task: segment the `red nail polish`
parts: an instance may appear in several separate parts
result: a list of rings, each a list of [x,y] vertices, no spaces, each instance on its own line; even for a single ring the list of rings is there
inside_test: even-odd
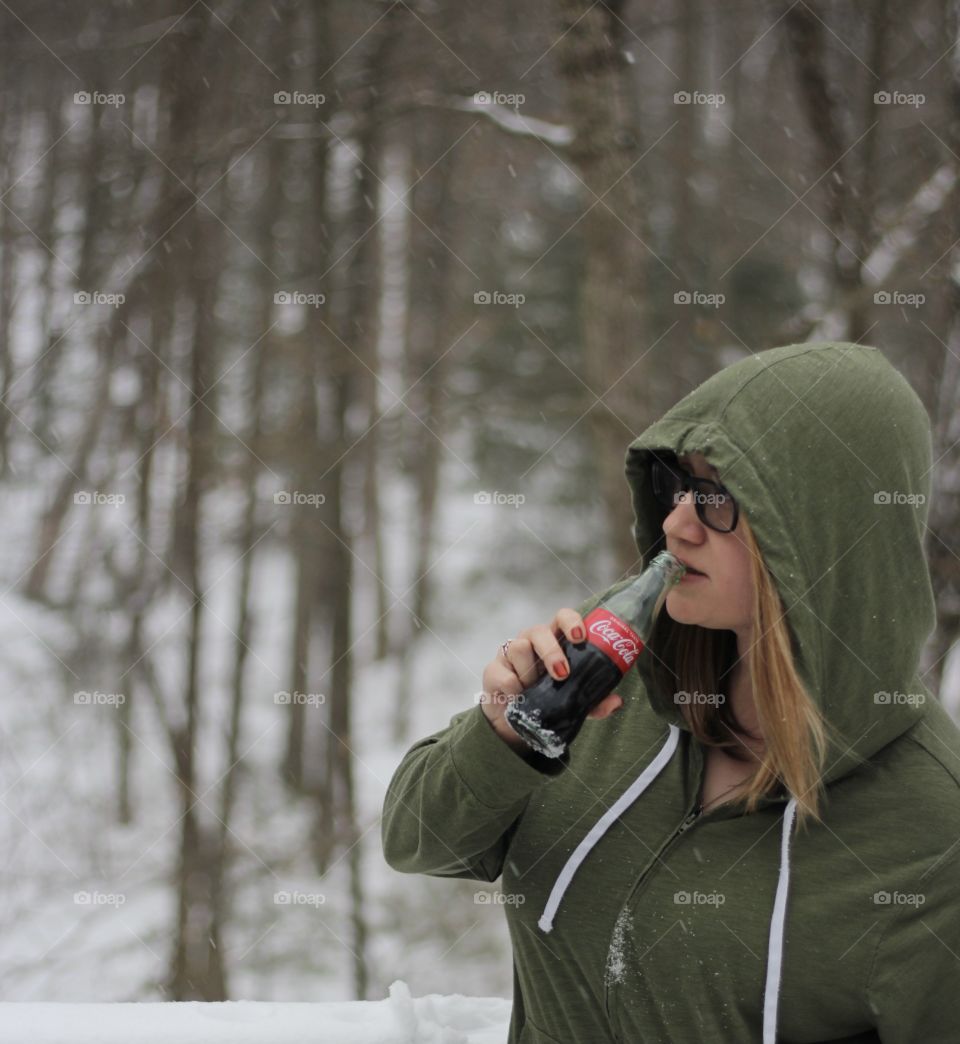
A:
[[[584,640],[584,633],[582,628],[578,626],[572,630],[571,634],[574,641],[578,642]]]
[[[568,673],[568,668],[566,663],[558,664],[555,669],[557,674],[562,678],[566,677]]]

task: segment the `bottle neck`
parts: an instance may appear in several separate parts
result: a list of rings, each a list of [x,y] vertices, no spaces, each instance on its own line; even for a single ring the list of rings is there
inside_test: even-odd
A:
[[[656,556],[647,568],[632,582],[612,595],[602,603],[606,609],[631,626],[640,637],[646,640],[662,607],[669,589],[685,573],[685,568],[671,553],[665,552]]]

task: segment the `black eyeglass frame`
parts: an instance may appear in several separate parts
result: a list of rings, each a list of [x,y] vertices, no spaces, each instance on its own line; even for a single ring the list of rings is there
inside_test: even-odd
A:
[[[680,484],[679,494],[689,491],[694,492],[694,503],[697,516],[703,524],[717,532],[726,533],[735,531],[739,517],[739,505],[735,497],[723,486],[709,479],[700,478],[684,470],[677,461],[666,461],[654,455],[651,465],[651,483],[655,499],[664,507],[671,511],[678,505],[673,496],[678,495],[674,482],[667,475],[679,480]],[[715,497],[719,495],[729,499],[733,506],[733,520],[729,530],[710,522],[706,516],[708,502],[702,498],[711,495]]]

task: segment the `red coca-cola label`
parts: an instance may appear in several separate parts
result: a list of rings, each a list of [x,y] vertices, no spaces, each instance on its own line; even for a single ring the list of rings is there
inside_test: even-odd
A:
[[[644,647],[643,641],[625,622],[605,608],[597,607],[588,614],[585,620],[588,641],[596,646],[618,665],[621,673],[625,673],[635,661]]]

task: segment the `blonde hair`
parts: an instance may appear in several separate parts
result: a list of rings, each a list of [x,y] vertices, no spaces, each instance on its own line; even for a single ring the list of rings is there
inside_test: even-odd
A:
[[[680,706],[695,738],[706,746],[720,747],[737,760],[758,762],[741,791],[747,812],[754,812],[760,799],[782,786],[797,799],[798,822],[821,821],[821,778],[826,755],[829,726],[802,682],[796,667],[783,603],[746,519],[740,514],[736,531],[751,552],[754,596],[753,601],[754,640],[746,655],[746,665],[765,747],[762,757],[751,751],[737,735],[749,735],[737,719],[728,701],[688,701]],[[738,658],[735,632],[677,623],[663,610],[659,615],[649,642],[657,686],[664,692],[722,694]]]

